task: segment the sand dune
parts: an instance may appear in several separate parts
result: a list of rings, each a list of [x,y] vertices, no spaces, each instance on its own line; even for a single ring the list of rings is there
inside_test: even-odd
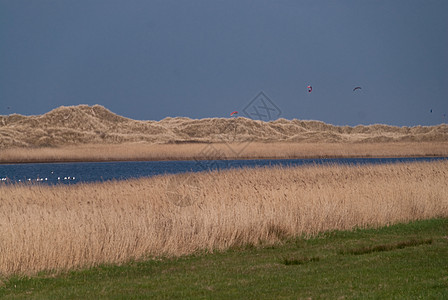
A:
[[[32,116],[26,116],[15,114],[7,116],[0,116],[0,149],[16,147],[52,147],[85,144],[116,144],[142,142],[158,144],[183,143],[219,143],[252,141],[257,142],[297,142],[314,143],[318,142],[333,143],[343,142],[347,143],[420,142],[448,142],[448,125],[404,127],[381,125],[336,126],[318,121],[287,120],[283,119],[267,122],[240,117],[232,119],[228,118],[217,118],[193,119],[183,117],[167,118],[160,121],[144,121],[134,120],[120,116],[99,105],[90,106],[84,105],[67,107],[62,106],[42,115]]]

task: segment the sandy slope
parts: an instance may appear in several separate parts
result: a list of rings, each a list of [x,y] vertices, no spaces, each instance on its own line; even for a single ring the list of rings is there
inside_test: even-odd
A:
[[[182,117],[166,118],[160,121],[141,121],[129,119],[115,114],[102,106],[96,105],[92,106],[80,105],[68,107],[62,106],[42,115],[32,116],[26,116],[15,114],[7,116],[0,116],[0,149],[15,147],[24,147],[61,146],[85,144],[117,144],[133,142],[141,142],[162,144],[167,143],[222,143],[248,141],[259,142],[323,142],[327,143],[342,142],[355,143],[376,142],[448,142],[448,125],[405,127],[399,127],[384,125],[335,126],[318,121],[308,121],[279,119],[275,121],[267,122],[249,119],[241,117],[234,119],[222,118],[191,119]]]

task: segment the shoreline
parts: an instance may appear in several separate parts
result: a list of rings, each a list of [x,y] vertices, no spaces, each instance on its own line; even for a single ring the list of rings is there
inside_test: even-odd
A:
[[[182,161],[217,160],[290,159],[320,159],[343,158],[371,158],[422,157],[448,157],[448,141],[446,142],[408,142],[386,143],[264,143],[256,142],[243,144],[239,143],[214,143],[200,144],[196,143],[182,144],[151,144],[147,143],[119,144],[85,144],[74,146],[33,148],[11,148],[0,150],[0,165],[11,164],[44,163],[106,162],[155,161]]]
[[[224,158],[226,159],[218,158],[215,159],[211,158],[202,158],[180,159],[171,158],[163,159],[150,159],[144,160],[124,159],[116,160],[112,159],[106,160],[49,160],[51,161],[38,160],[34,161],[0,162],[0,166],[2,165],[25,164],[47,164],[70,163],[97,163],[120,162],[158,162],[181,161],[197,161],[220,160],[230,160],[228,161],[237,160],[295,160],[308,159],[312,160],[315,159],[377,159],[400,158],[433,158],[448,159],[448,156],[435,155],[413,156],[372,156],[368,155],[366,156],[316,156],[280,158],[276,157],[252,157]]]

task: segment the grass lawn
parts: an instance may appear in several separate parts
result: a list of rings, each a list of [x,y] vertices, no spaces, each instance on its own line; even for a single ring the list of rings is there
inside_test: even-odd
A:
[[[261,247],[245,247],[218,253],[201,253],[185,257],[134,262],[119,266],[103,266],[91,269],[75,271],[57,275],[46,273],[33,277],[13,277],[0,281],[0,296],[7,299],[40,298],[202,298],[224,299],[241,298],[247,299],[274,298],[399,298],[403,299],[418,298],[448,299],[448,219],[435,219],[391,226],[378,229],[360,230],[325,233],[310,239],[301,238],[287,241],[281,245]]]

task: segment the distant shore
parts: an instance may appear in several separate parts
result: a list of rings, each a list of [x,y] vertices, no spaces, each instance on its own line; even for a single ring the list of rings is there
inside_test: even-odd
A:
[[[172,144],[131,143],[119,144],[92,144],[72,146],[29,148],[11,148],[0,150],[0,164],[23,163],[51,163],[74,162],[101,162],[124,161],[151,161],[184,160],[213,160],[236,159],[297,159],[320,158],[397,157],[448,157],[448,141],[446,142],[417,142],[373,143],[288,143],[284,142],[268,143],[253,142],[239,143],[194,143]]]

